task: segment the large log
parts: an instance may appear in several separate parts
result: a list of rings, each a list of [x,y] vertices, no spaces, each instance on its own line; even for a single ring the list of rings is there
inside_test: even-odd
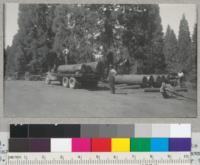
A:
[[[82,72],[86,72],[86,69],[84,68],[86,68],[84,64],[73,64],[71,65],[62,65],[58,66],[57,71],[63,73],[74,73],[79,72],[77,71],[84,73]]]
[[[125,86],[116,86],[116,88],[121,89],[140,89],[142,87],[139,85],[127,85]]]
[[[96,72],[97,67],[98,63],[99,62],[90,62],[88,63],[84,63],[84,65],[89,66],[92,72]]]
[[[145,87],[144,92],[160,92],[160,88],[146,88]],[[175,88],[174,90],[177,92],[187,92],[188,91],[187,88]]]
[[[85,66],[89,66],[91,70],[93,73],[102,74],[104,70],[104,67],[102,62],[100,61],[96,62],[84,63]]]
[[[136,85],[141,85],[143,84],[143,80],[144,81],[146,76],[144,75],[130,74],[128,75],[119,75],[115,76],[115,80],[116,84],[121,84]]]

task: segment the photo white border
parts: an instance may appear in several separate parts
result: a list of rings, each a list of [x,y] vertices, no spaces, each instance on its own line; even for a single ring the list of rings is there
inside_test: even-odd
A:
[[[3,103],[4,105],[3,97],[4,93],[3,72],[3,43],[4,19],[3,4],[11,2],[22,3],[59,3],[72,4],[77,3],[81,4],[86,3],[90,4],[93,3],[98,4],[107,3],[111,3],[115,4],[117,3],[130,4],[128,3],[137,4],[153,4],[157,3],[170,4],[197,4],[197,21],[198,29],[197,27],[198,43],[197,57],[198,65],[197,64],[198,73],[197,71],[198,77],[197,84],[200,84],[200,60],[199,56],[200,48],[200,10],[200,0],[1,0],[0,3],[0,60],[0,131],[9,131],[9,124],[13,123],[20,124],[47,123],[52,124],[63,123],[67,124],[71,123],[88,124],[123,124],[146,123],[192,123],[192,131],[196,132],[200,132],[200,98],[199,93],[200,89],[200,85],[197,85],[197,108],[198,118],[47,118],[5,118],[3,115]]]

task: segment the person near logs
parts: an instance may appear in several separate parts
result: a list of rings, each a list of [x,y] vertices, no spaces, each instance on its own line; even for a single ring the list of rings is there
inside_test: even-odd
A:
[[[185,76],[184,71],[182,71],[178,73],[179,85],[181,87],[185,87]]]
[[[161,86],[160,89],[160,93],[162,94],[163,98],[170,98],[174,96],[175,91],[173,87],[172,88],[171,84],[169,84],[164,81],[163,81]]]
[[[110,68],[108,77],[110,89],[111,94],[115,94],[115,76],[117,75],[117,71],[115,69],[113,65],[110,65]]]

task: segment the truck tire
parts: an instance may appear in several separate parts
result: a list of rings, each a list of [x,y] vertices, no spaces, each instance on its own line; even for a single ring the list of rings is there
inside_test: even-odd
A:
[[[70,87],[69,86],[69,78],[67,77],[63,77],[62,81],[62,85],[66,88]]]
[[[70,77],[69,82],[69,86],[72,90],[73,89],[77,88],[78,83],[76,79],[74,77]]]
[[[51,82],[49,78],[47,76],[45,79],[45,83],[49,85],[51,84]]]

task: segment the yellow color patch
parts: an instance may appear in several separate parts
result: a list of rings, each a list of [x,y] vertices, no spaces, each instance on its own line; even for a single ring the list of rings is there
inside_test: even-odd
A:
[[[130,138],[112,138],[112,152],[130,152]]]

